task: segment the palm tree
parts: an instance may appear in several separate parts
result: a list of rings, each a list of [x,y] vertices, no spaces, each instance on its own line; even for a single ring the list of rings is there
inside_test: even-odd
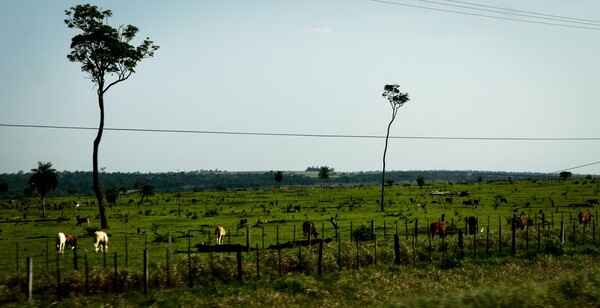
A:
[[[321,166],[319,170],[319,171],[318,175],[321,180],[326,181],[328,180],[330,176],[331,170],[328,166]]]
[[[50,162],[46,163],[38,162],[38,167],[35,169],[30,169],[33,173],[28,182],[30,186],[39,192],[42,197],[42,205],[43,213],[42,213],[44,220],[46,217],[45,199],[48,193],[56,189],[58,185],[58,181],[56,171],[55,169],[52,169],[52,165]]]
[[[417,184],[418,185],[421,190],[422,188],[425,184],[425,177],[421,175],[419,176],[418,176],[416,180]]]
[[[277,184],[277,188],[280,188],[280,182],[282,181],[283,177],[283,172],[281,171],[277,171],[275,174],[274,178]]]

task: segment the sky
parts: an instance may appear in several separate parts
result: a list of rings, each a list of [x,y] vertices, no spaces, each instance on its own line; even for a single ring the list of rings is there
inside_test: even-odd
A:
[[[600,85],[600,2],[595,0],[465,1],[278,0],[264,1],[89,1],[114,15],[106,21],[113,27],[130,24],[140,28],[133,45],[148,37],[161,47],[152,58],[142,59],[131,78],[111,88],[105,95],[106,122],[99,155],[99,166],[106,172],[169,172],[207,170],[240,171],[301,171],[310,166],[328,166],[338,171],[381,171],[386,132],[393,110],[382,95],[385,84],[398,84],[410,97],[391,125],[385,170],[471,170],[551,173],[566,170],[579,174],[600,174]],[[28,172],[40,162],[50,162],[57,171],[92,171],[92,148],[100,117],[95,86],[77,63],[67,61],[71,38],[80,33],[64,25],[65,11],[80,1],[8,1],[0,1],[0,168],[0,173]]]

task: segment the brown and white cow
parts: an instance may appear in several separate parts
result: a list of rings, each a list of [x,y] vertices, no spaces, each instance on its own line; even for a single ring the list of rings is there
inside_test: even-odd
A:
[[[216,243],[217,245],[221,245],[223,244],[223,240],[226,234],[226,230],[223,226],[219,225],[218,225],[215,230]]]
[[[580,225],[581,224],[587,225],[591,220],[591,214],[588,212],[583,213],[581,210],[578,215],[578,220]]]
[[[519,217],[515,217],[513,220],[513,228],[516,227],[522,230],[523,230],[529,226],[531,226],[533,225],[533,221],[531,218],[523,216]]]
[[[444,222],[432,222],[430,225],[431,236],[432,238],[437,234],[439,234],[440,238],[445,238],[446,236],[446,226]]]
[[[103,253],[107,253],[108,249],[108,235],[103,231],[96,231],[94,234],[94,246],[96,254],[100,249]]]
[[[63,233],[61,232],[56,235],[56,249],[58,254],[64,254],[64,251],[67,245],[71,246],[71,249],[74,249],[76,245],[76,238],[72,235],[67,233]]]
[[[316,230],[314,223],[311,221],[304,221],[303,224],[303,237],[307,237],[310,234],[312,237],[317,238],[318,234],[318,233]]]

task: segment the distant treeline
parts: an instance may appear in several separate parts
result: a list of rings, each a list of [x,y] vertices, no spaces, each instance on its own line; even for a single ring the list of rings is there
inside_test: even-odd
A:
[[[320,186],[374,185],[381,183],[381,173],[377,171],[369,172],[333,172],[327,180],[320,179],[317,172],[300,172],[284,171],[284,176],[280,183],[275,182],[275,171],[259,172],[196,171],[190,172],[140,173],[101,173],[101,186],[104,191],[110,188],[114,188],[131,191],[140,183],[153,186],[155,192],[174,192],[237,189],[266,189],[280,187]],[[415,184],[418,177],[423,176],[426,183],[438,183],[443,182],[452,183],[502,181],[529,179],[533,180],[546,179],[559,179],[559,174],[502,172],[482,171],[440,171],[392,171],[386,172],[386,180],[394,185]],[[58,171],[58,188],[50,194],[56,196],[93,194],[92,177],[92,172],[74,171]],[[0,196],[9,197],[18,197],[26,193],[28,187],[27,183],[32,173],[19,172],[15,174],[0,174]]]

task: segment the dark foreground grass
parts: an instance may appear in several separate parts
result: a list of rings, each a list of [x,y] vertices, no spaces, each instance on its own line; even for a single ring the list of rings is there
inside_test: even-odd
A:
[[[140,291],[114,295],[108,294],[93,296],[72,296],[59,301],[51,295],[28,303],[21,298],[14,302],[3,302],[2,306],[10,307],[35,306],[70,307],[76,306],[103,307],[224,307],[238,306],[255,307],[259,306],[278,307],[285,306],[320,307],[375,306],[402,307],[563,307],[569,306],[584,307],[600,307],[600,261],[590,256],[544,256],[531,261],[520,259],[487,260],[483,263],[464,263],[461,268],[444,269],[434,265],[424,265],[415,267],[375,266],[356,271],[347,270],[322,276],[291,273],[280,277],[267,277],[258,281],[224,283],[218,280],[191,288],[181,286],[174,289],[154,291],[147,295]]]

